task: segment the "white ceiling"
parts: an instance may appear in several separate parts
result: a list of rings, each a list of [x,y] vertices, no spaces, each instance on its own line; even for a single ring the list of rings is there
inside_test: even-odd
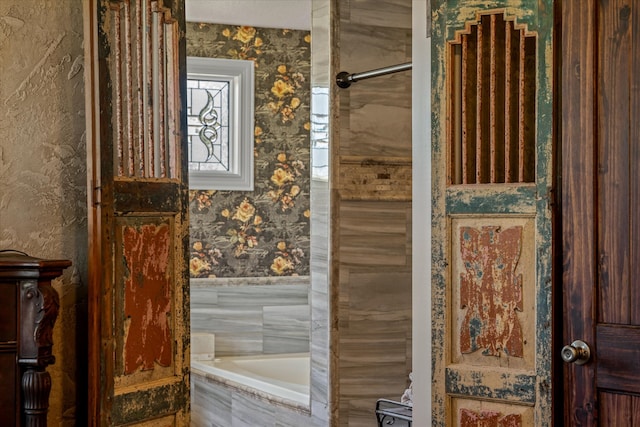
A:
[[[236,25],[243,25],[270,28],[281,28],[303,30],[311,30],[311,0],[186,0],[186,18],[188,22],[203,22]]]

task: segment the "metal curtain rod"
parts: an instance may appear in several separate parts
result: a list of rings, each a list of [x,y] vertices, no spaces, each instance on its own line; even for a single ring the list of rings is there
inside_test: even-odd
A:
[[[336,84],[341,88],[348,88],[351,84],[353,82],[370,78],[394,73],[409,70],[413,67],[411,62],[405,63],[358,73],[349,74],[348,72],[340,72],[336,77]]]

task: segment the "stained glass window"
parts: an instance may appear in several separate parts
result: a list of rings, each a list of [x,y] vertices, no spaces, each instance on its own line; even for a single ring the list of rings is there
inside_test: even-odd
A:
[[[229,171],[230,166],[229,159],[229,149],[230,137],[229,118],[230,106],[229,93],[230,87],[228,81],[203,80],[187,79],[187,111],[189,155],[189,170],[202,170]]]
[[[187,106],[189,169],[189,185],[191,189],[220,190],[253,190],[254,110],[254,62],[249,60],[237,60],[214,58],[187,57]]]

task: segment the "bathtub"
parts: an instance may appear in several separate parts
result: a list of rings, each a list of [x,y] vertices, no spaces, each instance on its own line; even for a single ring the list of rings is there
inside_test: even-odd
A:
[[[266,355],[223,357],[212,360],[191,360],[191,367],[192,373],[259,398],[304,410],[308,410],[309,405],[310,381],[310,359],[308,353],[294,354]]]

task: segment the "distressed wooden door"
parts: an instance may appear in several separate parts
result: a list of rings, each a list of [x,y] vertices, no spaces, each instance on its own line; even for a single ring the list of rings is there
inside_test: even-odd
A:
[[[90,233],[89,274],[90,280],[89,425],[183,426],[189,423],[189,347],[188,230],[187,213],[188,193],[184,130],[186,126],[184,98],[186,75],[184,0],[98,0],[86,4],[88,123],[88,153],[90,188]]]
[[[580,339],[590,346],[591,357],[585,365],[565,364],[565,426],[604,426],[627,427],[640,425],[640,0],[589,1],[564,0],[562,12],[562,197],[564,316],[564,345]]]
[[[552,410],[551,295],[553,179],[552,160],[552,66],[553,2],[533,0],[503,1],[432,1],[432,124],[432,285],[433,417],[435,426],[551,426]]]

